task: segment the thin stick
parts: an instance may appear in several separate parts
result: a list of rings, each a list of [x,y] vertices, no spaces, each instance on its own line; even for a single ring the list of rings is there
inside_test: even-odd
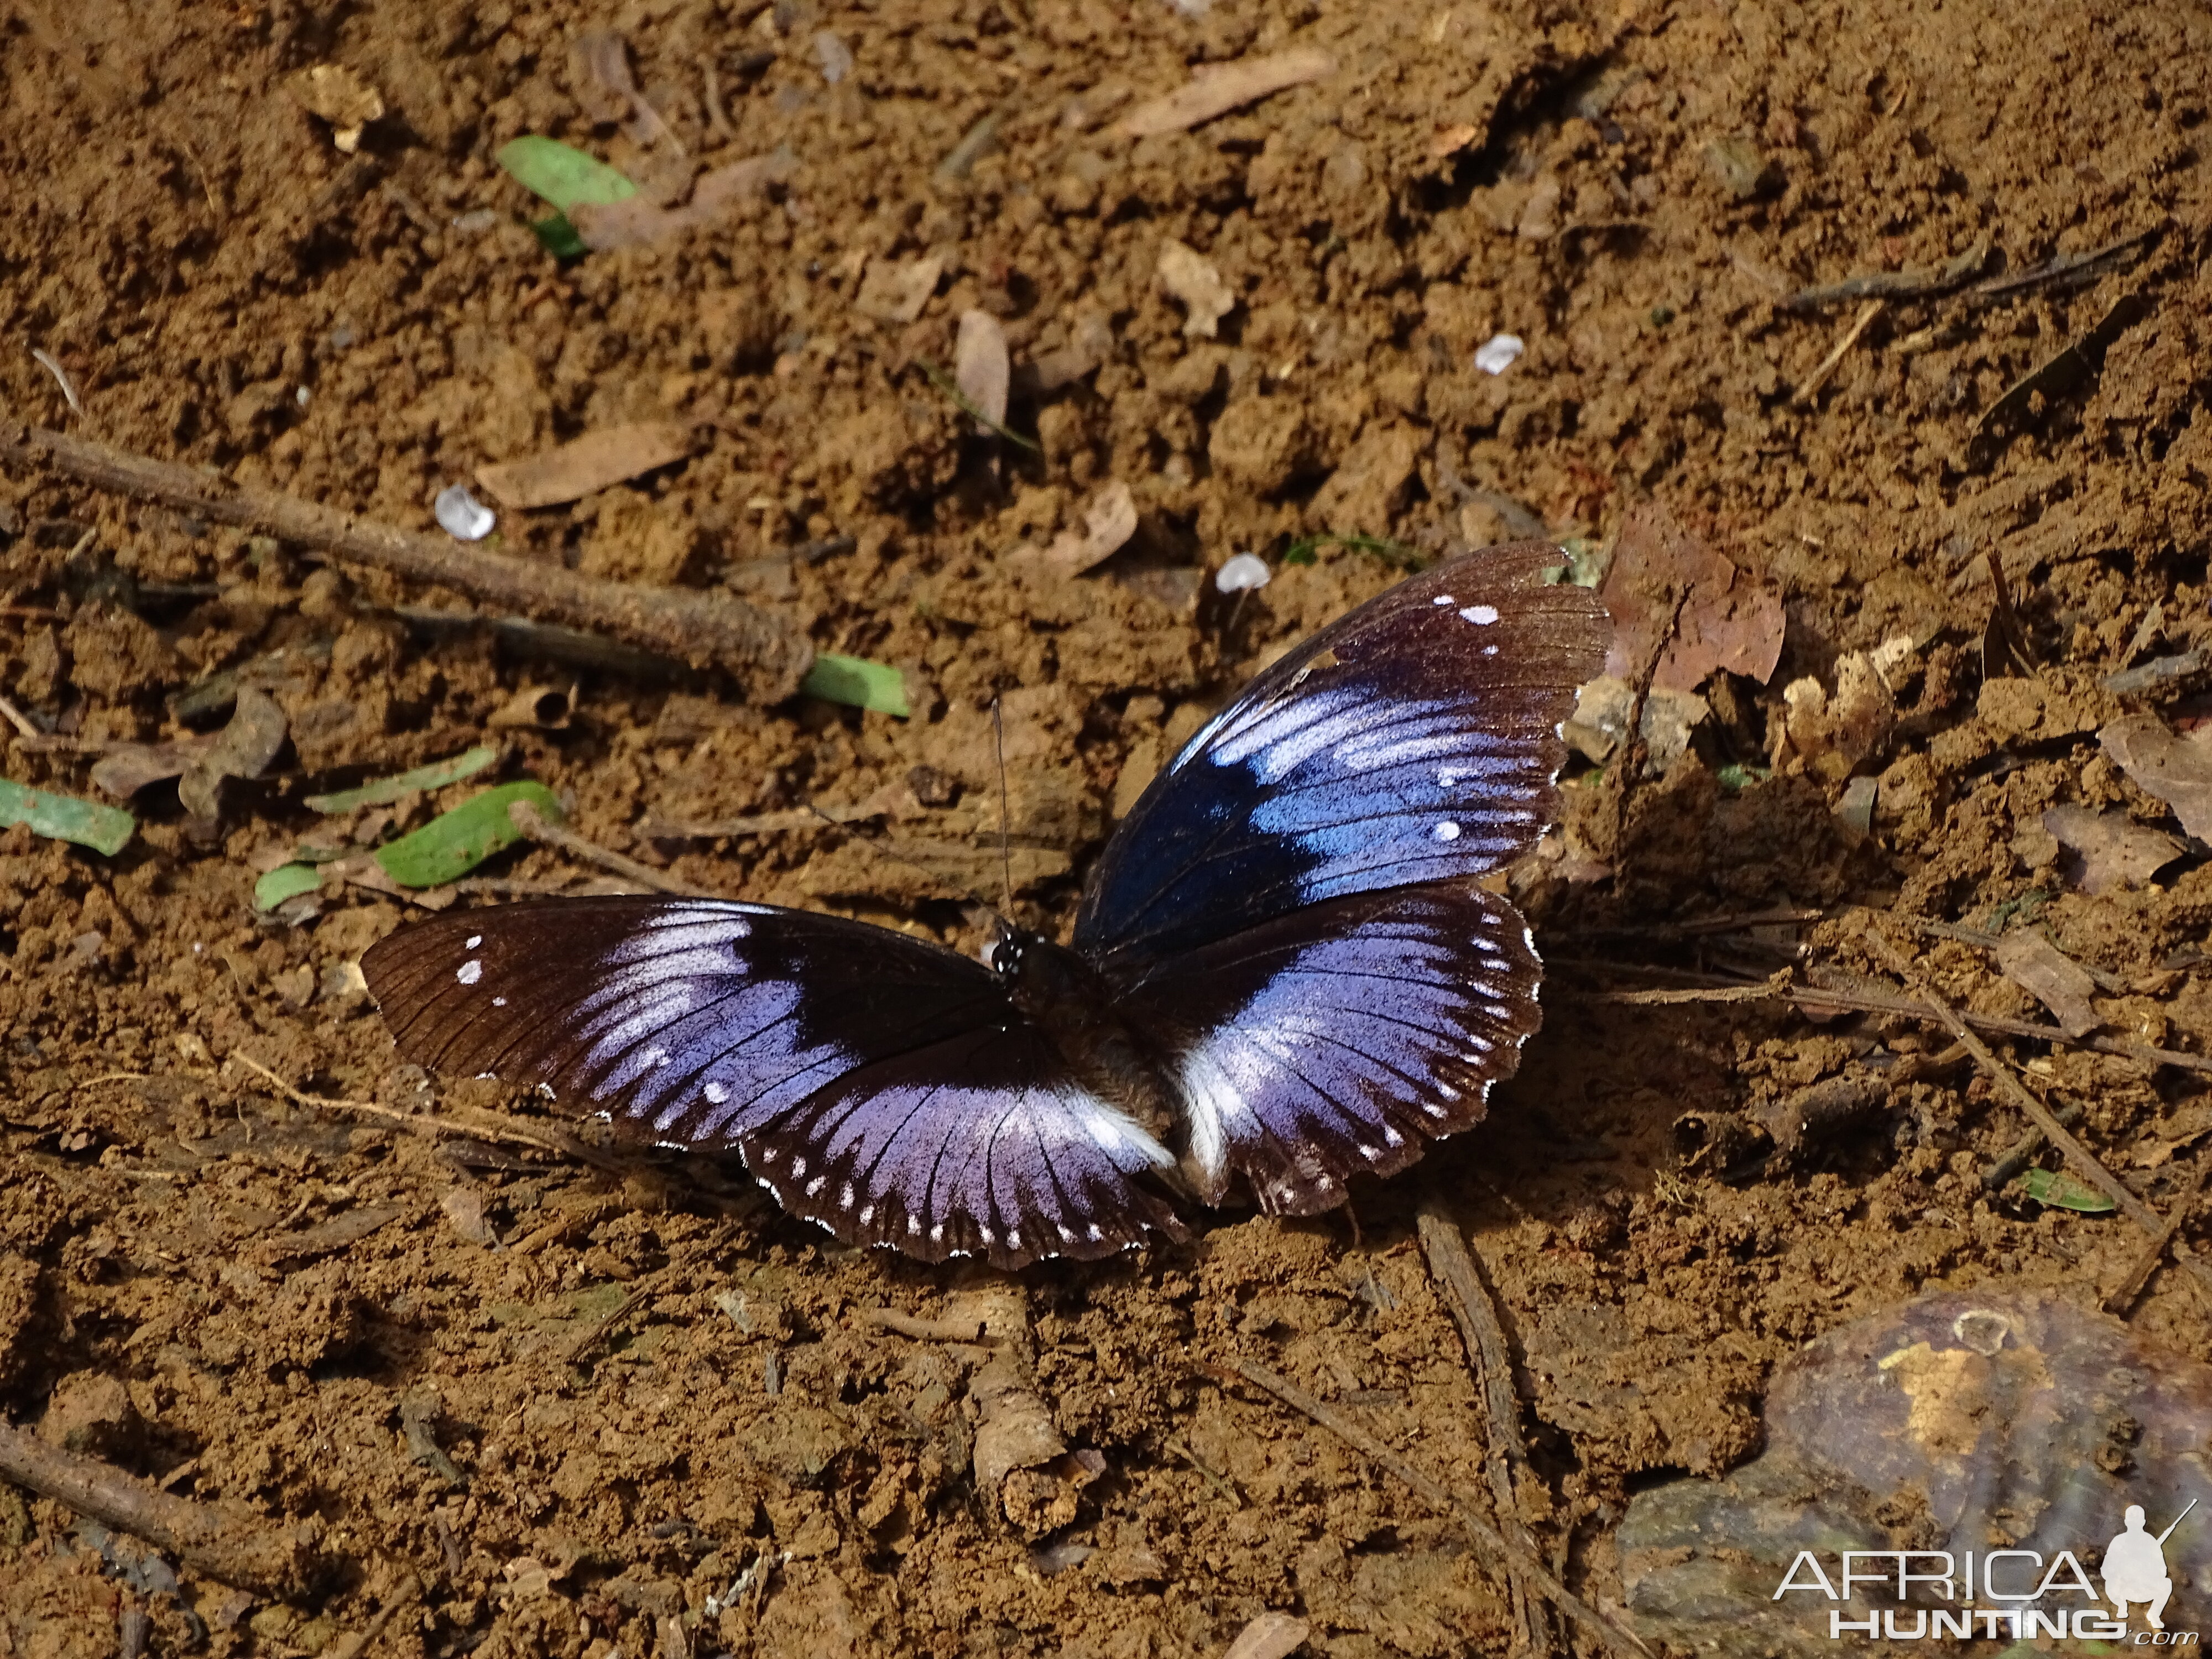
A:
[[[732,838],[819,829],[826,824],[841,829],[848,823],[882,814],[878,809],[832,805],[781,810],[705,823],[672,823],[649,817],[639,823],[638,834],[648,840],[681,840]]]
[[[2087,1147],[1986,1047],[1948,1002],[1931,988],[1921,986],[1922,997],[1958,1041],[1965,1045],[2002,1096],[2029,1118],[2075,1167],[2075,1172],[2110,1199],[2136,1225],[2154,1237],[2165,1235],[2167,1223],[2140,1197],[2111,1173]],[[1860,933],[1872,951],[1911,986],[1917,977],[1910,962],[1895,945],[1869,923],[1863,925]],[[2172,1242],[2176,1257],[2192,1271],[2208,1291],[2212,1291],[2212,1266],[2185,1252],[2176,1240]]]
[[[25,468],[42,461],[96,488],[185,508],[215,522],[250,526],[344,561],[462,592],[504,608],[605,634],[696,666],[716,666],[729,672],[761,702],[780,702],[793,696],[812,659],[812,648],[793,623],[725,596],[603,580],[568,570],[556,562],[518,557],[392,527],[290,495],[248,489],[221,477],[54,431],[0,422],[0,462]]]
[[[622,878],[659,892],[680,896],[710,897],[714,896],[681,879],[593,843],[582,836],[547,820],[531,802],[519,799],[509,805],[508,816],[516,827],[532,841],[556,848],[611,872]]]
[[[1329,1431],[1432,1504],[1451,1514],[1474,1540],[1503,1559],[1565,1614],[1579,1621],[1619,1653],[1651,1659],[1650,1650],[1633,1634],[1574,1595],[1537,1559],[1506,1540],[1450,1491],[1398,1455],[1349,1414],[1309,1395],[1283,1376],[1247,1358],[1235,1361],[1233,1373],[1263,1389]]]
[[[703,83],[704,103],[712,132],[725,142],[734,142],[737,135],[729,121],[720,98],[718,75],[710,54],[701,58]]]
[[[1869,301],[1803,386],[1792,397],[1792,403],[1800,407],[1809,405],[1850,351],[1887,307],[1887,301],[1877,299]]]
[[[563,1356],[568,1364],[578,1364],[605,1339],[615,1327],[643,1304],[651,1293],[648,1288],[641,1286],[572,1343]]]
[[[2122,1283],[2105,1301],[2106,1310],[2126,1318],[2181,1230],[2196,1212],[2209,1182],[2212,1182],[2212,1159],[2208,1159],[2191,1188],[2178,1201],[2163,1229],[2146,1247]]]
[[[163,1492],[106,1462],[70,1452],[0,1423],[0,1476],[112,1528],[146,1540],[217,1581],[266,1595],[297,1600],[309,1590],[313,1553],[301,1534],[272,1528],[254,1516],[220,1505]]]
[[[1666,1006],[1713,1003],[1788,1002],[1808,1012],[1863,1012],[1894,1015],[1940,1024],[1945,1022],[1924,1005],[1904,999],[1836,991],[1823,988],[1762,981],[1741,985],[1705,986],[1685,989],[1591,993],[1595,1000],[1626,1006]],[[1970,1024],[1984,1031],[2069,1047],[2082,1047],[2149,1064],[2212,1074],[2212,1058],[2163,1048],[2128,1039],[2100,1036],[2077,1039],[2060,1027],[1968,1011],[1960,1016]],[[1554,958],[1550,965],[1607,967],[1618,964],[1580,963],[1571,958]]]
[[[1980,1175],[1984,1189],[1993,1192],[2002,1189],[2024,1171],[2045,1143],[2040,1130],[2032,1127]],[[2084,1115],[2084,1108],[2077,1103],[2068,1103],[2057,1109],[2053,1115],[2069,1127]],[[1963,1045],[1954,1045],[1956,1051],[1964,1054]]]
[[[343,1636],[324,1650],[325,1659],[356,1659],[377,1641],[397,1614],[415,1606],[421,1600],[422,1588],[419,1580],[411,1573],[404,1576],[362,1631]]]
[[[1515,1467],[1528,1465],[1528,1453],[1520,1423],[1521,1402],[1514,1384],[1510,1348],[1489,1287],[1457,1224],[1436,1199],[1429,1198],[1418,1209],[1418,1226],[1431,1271],[1450,1291],[1453,1311],[1486,1404],[1489,1424],[1486,1463],[1496,1513],[1504,1534],[1531,1556],[1537,1554],[1537,1541],[1522,1516],[1515,1487]],[[1526,1644],[1540,1657],[1552,1652],[1552,1632],[1540,1609],[1528,1605],[1526,1586],[1516,1571],[1511,1577]]]
[[[44,738],[47,736],[16,706],[3,696],[0,696],[0,717],[3,717],[24,738],[36,742]]]
[[[862,1310],[862,1318],[878,1328],[919,1340],[979,1346],[988,1340],[981,1319],[955,1321],[927,1319],[888,1308],[878,1307]]]
[[[78,393],[71,380],[58,360],[42,349],[32,348],[31,356],[56,380],[71,412],[80,420],[84,419],[85,412]]]
[[[494,1120],[478,1125],[428,1114],[406,1111],[368,1102],[312,1095],[298,1089],[244,1050],[234,1049],[229,1057],[253,1071],[294,1103],[311,1110],[333,1109],[360,1115],[424,1134],[448,1134],[462,1138],[522,1146],[577,1161],[597,1163],[573,1138],[526,1129]]]

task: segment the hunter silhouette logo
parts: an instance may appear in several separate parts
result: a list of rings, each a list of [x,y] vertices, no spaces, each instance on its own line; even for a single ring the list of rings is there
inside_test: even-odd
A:
[[[2033,1642],[2043,1638],[2125,1642],[2130,1646],[2196,1646],[2197,1632],[2167,1632],[2163,1617],[2175,1586],[2164,1554],[2166,1543],[2197,1504],[2193,1498],[2161,1533],[2150,1534],[2142,1506],[2129,1505],[2124,1512],[2124,1528],[2108,1542],[2100,1567],[2106,1591],[2100,1599],[2084,1564],[2069,1549],[2048,1556],[2025,1547],[1954,1553],[1948,1550],[1841,1552],[1832,1577],[1820,1553],[1801,1550],[1771,1596],[1778,1602],[1795,1593],[1808,1593],[1827,1601],[1830,1640],[1855,1636],[1890,1642],[1971,1638]],[[2130,1632],[2130,1608],[2140,1608],[2145,1629]],[[1856,1619],[1836,1603],[1856,1604]],[[1860,1599],[1871,1592],[1875,1606]]]
[[[2153,1537],[2145,1531],[2145,1510],[2139,1505],[2130,1505],[2124,1512],[2125,1530],[2112,1539],[2106,1552],[2102,1570],[2107,1595],[2121,1620],[2127,1620],[2131,1602],[2147,1603],[2145,1620],[2154,1632],[2165,1631],[2162,1615],[2173,1588],[2164,1559],[2163,1545],[2197,1504],[2194,1498],[2164,1531]]]

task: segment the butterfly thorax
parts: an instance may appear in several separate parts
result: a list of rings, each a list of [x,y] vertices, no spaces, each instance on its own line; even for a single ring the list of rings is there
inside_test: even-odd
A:
[[[1176,1118],[1172,1093],[1144,1042],[1115,1012],[1116,994],[1102,975],[1079,956],[1041,935],[1002,923],[991,951],[991,966],[1006,985],[1015,1008],[1045,1033],[1081,1082],[1135,1118],[1154,1138],[1164,1139]]]

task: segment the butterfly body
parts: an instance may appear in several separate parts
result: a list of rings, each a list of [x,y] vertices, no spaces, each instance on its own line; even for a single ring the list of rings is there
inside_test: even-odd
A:
[[[1538,543],[1486,550],[1407,580],[1290,651],[1203,727],[1150,784],[1097,860],[1068,945],[1005,926],[984,963],[880,927],[766,905],[649,897],[550,901],[444,915],[393,934],[363,957],[363,972],[405,1055],[436,1070],[541,1082],[559,1098],[666,1145],[736,1150],[784,1206],[848,1238],[933,1260],[969,1253],[1012,1267],[1043,1255],[1100,1256],[1155,1231],[1181,1237],[1188,1199],[1218,1206],[1244,1192],[1267,1212],[1307,1214],[1343,1202],[1349,1176],[1403,1170],[1436,1139],[1471,1127],[1539,1021],[1540,963],[1520,915],[1480,882],[1534,843],[1555,812],[1560,722],[1603,657],[1607,624],[1593,594],[1546,581],[1559,550]]]

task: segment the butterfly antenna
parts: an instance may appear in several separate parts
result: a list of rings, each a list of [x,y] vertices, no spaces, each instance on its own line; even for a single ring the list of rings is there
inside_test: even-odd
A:
[[[993,720],[1001,809],[1000,836],[1002,867],[1003,914],[1010,916],[1014,904],[1011,875],[1010,827],[1010,799],[1004,748],[1003,719],[1000,701],[994,696],[992,705]]]
[[[900,864],[933,882],[941,883],[963,893],[968,905],[997,922],[1005,923],[1004,915],[973,890],[949,879],[944,872],[903,852],[890,841],[887,833],[859,829],[854,823],[836,817],[808,801],[804,807],[827,825],[872,848],[878,854]]]

